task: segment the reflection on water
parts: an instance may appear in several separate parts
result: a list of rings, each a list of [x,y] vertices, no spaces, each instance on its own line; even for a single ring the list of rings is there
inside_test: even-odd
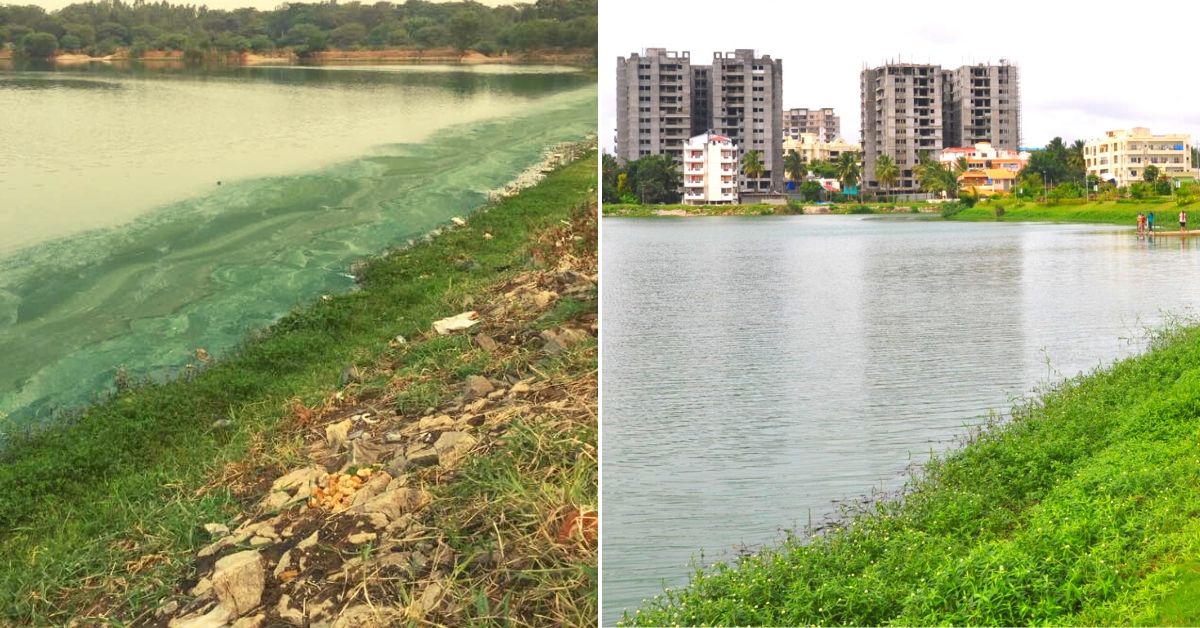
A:
[[[950,445],[965,428],[1042,382],[1083,371],[1140,349],[1136,339],[1167,312],[1187,314],[1200,295],[1200,260],[1191,241],[1137,240],[1129,231],[1105,227],[991,224],[815,216],[811,217],[605,220],[603,246],[604,621],[611,624],[623,610],[669,586],[686,583],[690,558],[725,559],[738,544],[759,545],[833,512],[833,501],[901,485],[906,466]]]
[[[42,420],[108,389],[119,366],[133,378],[175,374],[198,346],[218,355],[253,330],[325,292],[351,288],[350,263],[408,240],[483,204],[487,194],[537,162],[552,143],[580,140],[595,130],[595,82],[572,74],[454,74],[333,71],[309,68],[234,68],[206,73],[92,66],[85,70],[0,74],[0,250],[0,412],[23,422]],[[43,81],[48,89],[16,87]]]

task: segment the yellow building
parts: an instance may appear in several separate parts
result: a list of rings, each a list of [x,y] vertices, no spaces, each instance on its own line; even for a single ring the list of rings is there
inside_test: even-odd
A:
[[[959,176],[960,187],[961,191],[972,191],[985,196],[1010,192],[1015,183],[1017,171],[1004,167],[990,168],[970,169]]]
[[[806,164],[810,164],[815,160],[830,162],[836,162],[843,152],[850,152],[861,153],[861,147],[857,144],[850,143],[839,137],[829,142],[821,142],[816,133],[799,133],[799,139],[786,138],[783,143],[783,153],[785,157],[791,150],[795,150],[799,153]]]
[[[1192,176],[1190,134],[1152,135],[1147,127],[1134,127],[1133,129],[1108,131],[1103,138],[1090,140],[1084,146],[1084,156],[1088,174],[1096,174],[1101,180],[1111,181],[1120,187],[1142,180],[1147,166],[1155,165],[1160,173],[1172,178]]]

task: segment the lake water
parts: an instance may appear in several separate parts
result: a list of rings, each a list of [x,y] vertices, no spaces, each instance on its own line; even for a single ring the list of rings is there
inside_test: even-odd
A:
[[[1200,297],[1200,246],[1177,239],[1138,240],[1129,229],[1075,225],[987,224],[843,216],[603,220],[602,380],[603,410],[603,619],[607,625],[663,588],[687,583],[690,559],[728,559],[741,547],[779,541],[783,529],[800,529],[837,511],[833,501],[902,487],[906,467],[948,447],[991,410],[1006,411],[1014,399],[1038,387],[1144,349],[1147,330],[1174,316],[1189,316]]]
[[[59,71],[0,71],[0,290],[0,413],[25,422],[86,401],[110,386],[120,365],[133,377],[174,374],[200,346],[218,355],[253,330],[323,293],[351,288],[350,267],[355,260],[409,240],[483,204],[488,194],[538,162],[549,146],[595,133],[596,85],[594,75],[549,67],[392,66],[343,68],[269,67],[200,70],[97,66]]]

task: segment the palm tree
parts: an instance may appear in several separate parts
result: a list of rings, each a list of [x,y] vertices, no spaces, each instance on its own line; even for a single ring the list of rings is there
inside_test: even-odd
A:
[[[965,172],[970,169],[969,162],[966,156],[964,155],[958,157],[955,162],[955,174],[961,174]]]
[[[787,173],[790,180],[798,183],[803,181],[807,173],[807,169],[802,156],[796,150],[792,149],[786,155],[784,161],[785,172]]]
[[[899,168],[891,157],[885,154],[881,156],[877,159],[875,169],[876,179],[881,186],[886,190],[895,185],[899,176]]]
[[[944,192],[951,196],[956,196],[958,191],[958,179],[957,164],[952,168],[938,161],[927,160],[920,163],[915,170],[916,177],[921,188],[928,192],[935,193]]]
[[[742,158],[742,173],[748,179],[756,179],[761,177],[766,171],[761,159],[761,152],[757,150],[750,150],[745,153]],[[756,192],[758,188],[753,188]]]
[[[861,172],[859,167],[858,156],[857,152],[847,151],[840,154],[837,164],[838,178],[842,185],[843,191],[847,188],[856,186],[859,182]],[[861,204],[861,188],[858,195]]]
[[[1066,164],[1069,169],[1079,176],[1084,176],[1086,172],[1086,164],[1083,152],[1085,141],[1079,138],[1068,148]]]

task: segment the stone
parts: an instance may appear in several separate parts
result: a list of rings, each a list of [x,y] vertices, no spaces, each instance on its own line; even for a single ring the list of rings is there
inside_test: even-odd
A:
[[[291,496],[287,492],[272,491],[260,502],[258,507],[260,512],[267,513],[276,511],[282,508],[291,500]]]
[[[360,488],[355,493],[351,499],[350,506],[354,506],[364,503],[382,492],[386,489],[392,478],[387,472],[380,471],[373,474],[367,482]]]
[[[452,466],[478,443],[476,438],[464,432],[443,432],[434,444],[434,448],[437,453],[439,465],[448,467]]]
[[[359,466],[366,466],[375,464],[383,454],[386,451],[382,445],[368,441],[363,439],[353,441],[351,448],[351,456],[350,461],[352,465]]]
[[[296,547],[301,550],[307,549],[316,545],[319,539],[319,531],[315,531],[310,535],[298,543]]]
[[[386,528],[389,522],[385,514],[377,512],[368,514],[368,519],[371,526],[376,529],[382,529]]]
[[[531,389],[528,383],[521,381],[523,382],[518,382],[511,387],[510,393],[514,395],[528,393]]]
[[[399,432],[390,432],[385,435],[384,442],[388,444],[396,444],[402,442],[404,438],[403,434]]]
[[[541,336],[545,343],[543,347],[543,351],[550,355],[556,355],[585,339],[591,336],[587,333],[579,330],[567,328],[561,328],[558,330],[547,330],[542,332]]]
[[[281,574],[289,568],[291,564],[291,548],[282,555],[273,571],[273,574],[277,580],[280,578]]]
[[[226,525],[218,523],[208,523],[203,526],[206,532],[213,537],[228,534],[229,529]]]
[[[444,592],[444,587],[439,581],[432,581],[425,589],[415,605],[419,618],[436,608],[441,599]]]
[[[247,550],[224,557],[216,562],[212,579],[212,587],[216,594],[220,605],[233,617],[241,617],[260,604],[265,582],[263,556],[257,550]]]
[[[336,453],[340,452],[345,447],[348,436],[348,432],[352,424],[351,419],[346,419],[340,422],[328,425],[325,432],[326,440],[330,450]]]
[[[467,376],[465,387],[464,393],[467,398],[472,399],[485,396],[494,390],[494,386],[487,378],[477,375]]]
[[[212,589],[212,582],[211,577],[202,577],[197,583],[189,592],[190,595],[198,598],[206,596]]]
[[[557,294],[551,291],[539,291],[533,295],[533,301],[536,307],[540,309],[548,306],[558,298]]]
[[[467,405],[464,409],[469,413],[475,414],[479,413],[488,406],[489,402],[485,397]]]
[[[432,465],[438,463],[438,453],[433,447],[428,445],[418,443],[409,447],[405,454],[405,457],[409,464],[419,467]]]
[[[418,421],[417,430],[422,432],[440,429],[445,429],[454,426],[454,421],[449,415],[441,415],[424,417]]]
[[[358,545],[373,541],[377,539],[377,534],[373,532],[363,532],[349,535],[347,539],[351,544]],[[378,515],[382,513],[373,513],[372,514]]]
[[[400,488],[383,493],[363,504],[351,508],[346,511],[358,514],[380,513],[394,520],[405,514],[419,510],[429,502],[429,494],[417,488]]]
[[[393,457],[385,469],[385,471],[394,477],[398,477],[404,474],[410,465],[410,463],[404,455],[398,454]]]
[[[156,611],[156,615],[160,616],[166,616],[174,614],[179,609],[179,602],[176,600],[171,600],[164,604]]]
[[[280,619],[294,626],[303,626],[305,622],[305,618],[304,613],[299,610],[291,608],[290,603],[290,596],[284,593],[280,598],[276,607],[276,611]]]
[[[495,340],[485,334],[481,333],[475,336],[475,341],[478,346],[489,353],[495,352],[499,345]]]
[[[250,545],[253,547],[258,547],[271,544],[273,541],[271,538],[263,536],[256,535],[250,539]]]
[[[171,620],[168,624],[168,628],[228,628],[230,616],[229,612],[218,604],[207,613],[188,616]]]
[[[259,614],[249,617],[244,617],[233,623],[232,628],[260,628],[264,625],[266,618],[265,614]]]

